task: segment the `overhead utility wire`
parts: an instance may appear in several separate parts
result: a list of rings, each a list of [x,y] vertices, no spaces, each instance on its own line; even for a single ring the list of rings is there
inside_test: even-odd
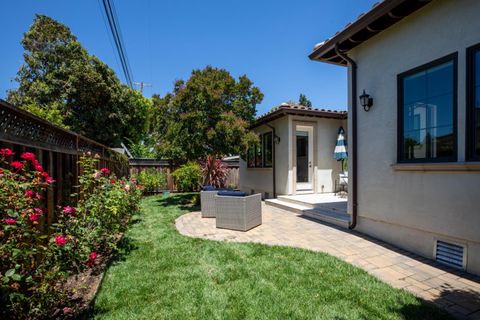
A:
[[[102,1],[113,38],[114,38],[115,46],[117,50],[122,68],[127,84],[133,89],[133,78],[126,54],[125,47],[123,40],[119,31],[120,27],[119,26],[118,19],[115,12],[112,10],[112,6],[109,0],[104,0]]]

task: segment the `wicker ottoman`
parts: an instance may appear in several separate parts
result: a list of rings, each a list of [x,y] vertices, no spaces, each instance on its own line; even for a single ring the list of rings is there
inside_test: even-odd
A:
[[[261,208],[261,194],[252,195],[243,197],[235,196],[227,196],[215,195],[216,227],[234,230],[247,231],[257,226],[261,225],[262,221]]]
[[[217,195],[218,191],[216,190],[214,191],[201,191],[200,194],[201,210],[201,214],[202,218],[215,218],[216,214],[215,209],[215,196]]]

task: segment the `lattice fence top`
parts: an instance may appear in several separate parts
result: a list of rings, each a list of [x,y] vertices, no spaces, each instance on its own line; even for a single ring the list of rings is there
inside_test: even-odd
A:
[[[59,127],[35,116],[30,113],[15,107],[1,100],[0,101],[0,140],[10,143],[19,144],[27,146],[51,151],[75,154],[90,152],[104,157],[107,147],[73,132]]]

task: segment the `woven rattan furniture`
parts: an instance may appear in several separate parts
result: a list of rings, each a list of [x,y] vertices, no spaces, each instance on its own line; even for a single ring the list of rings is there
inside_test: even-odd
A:
[[[219,190],[212,190],[210,191],[201,191],[200,193],[201,209],[201,214],[202,218],[214,218],[216,217],[215,204],[215,196],[217,195],[218,191]]]
[[[257,226],[261,225],[262,221],[261,208],[261,193],[242,197],[234,196],[227,196],[215,195],[216,227],[219,228],[229,229],[243,231],[247,231]]]

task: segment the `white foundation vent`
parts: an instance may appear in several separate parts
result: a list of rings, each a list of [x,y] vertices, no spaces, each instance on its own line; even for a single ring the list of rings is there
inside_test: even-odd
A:
[[[439,240],[437,240],[436,247],[436,261],[440,263],[451,267],[460,269],[464,269],[465,263],[464,259],[465,255],[465,247],[460,245],[447,242]]]

